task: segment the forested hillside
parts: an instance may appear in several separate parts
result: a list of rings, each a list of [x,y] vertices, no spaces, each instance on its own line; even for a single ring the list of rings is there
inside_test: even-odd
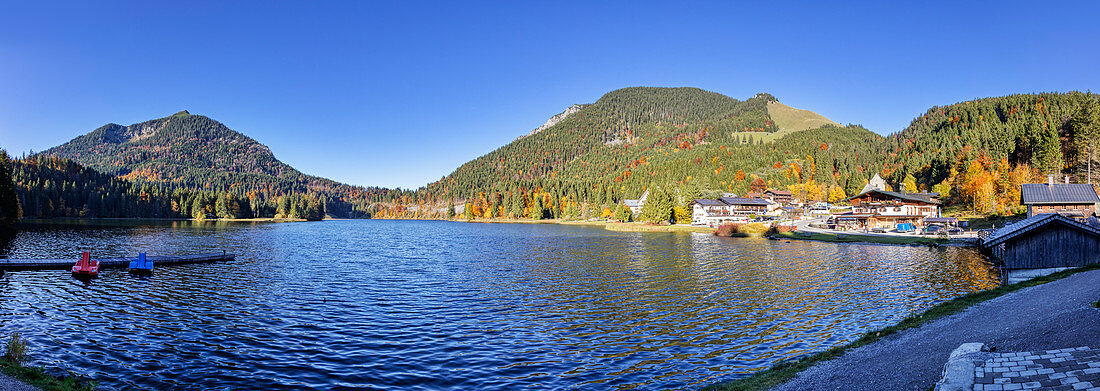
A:
[[[839,126],[818,114],[782,106],[774,96],[762,93],[743,101],[695,88],[634,88],[614,90],[593,103],[571,107],[537,130],[468,163],[438,181],[414,191],[356,187],[306,175],[277,160],[267,147],[210,119],[185,113],[128,126],[109,124],[59,147],[9,164],[25,216],[178,217],[209,215],[225,217],[317,217],[319,213],[350,217],[435,218],[459,215],[465,218],[625,217],[620,206],[623,199],[638,197],[647,190],[669,209],[645,215],[686,218],[687,201],[726,192],[742,194],[768,188],[789,190],[804,201],[840,201],[855,193],[877,172],[905,191],[936,191],[948,202],[985,215],[1019,213],[1019,184],[1041,180],[1048,174],[1072,176],[1075,181],[1086,182],[1100,138],[1100,105],[1095,95],[1076,92],[1010,95],[931,108],[898,133],[882,137],[857,125]]]
[[[1057,177],[1070,176],[1073,182],[1087,183],[1089,163],[1095,161],[1095,148],[1100,140],[1100,104],[1096,95],[1073,92],[1064,93],[1021,94],[963,102],[943,107],[934,107],[912,121],[909,127],[887,139],[883,165],[875,167],[889,180],[898,183],[909,181],[916,187],[939,192],[953,202],[963,204],[980,213],[1011,213],[1019,210],[1019,183],[1043,181],[1048,173]],[[1093,169],[1093,182],[1100,177]]]
[[[237,218],[270,217],[316,220],[324,218],[326,199],[322,196],[311,194],[293,194],[277,196],[271,199],[264,199],[254,196],[240,196],[233,192],[221,190],[194,190],[178,187],[168,182],[149,182],[139,184],[82,166],[70,160],[52,156],[32,156],[4,165],[13,171],[12,181],[17,199],[22,206],[24,217],[33,218],[78,217],[113,218]]]
[[[789,189],[805,201],[841,200],[859,190],[877,172],[902,191],[937,191],[948,201],[981,214],[1011,214],[1019,212],[1019,184],[1044,180],[1045,174],[1066,175],[1085,183],[1090,160],[1095,160],[1095,143],[1100,140],[1100,109],[1095,95],[1072,93],[1025,94],[975,100],[931,109],[900,132],[883,138],[858,126],[826,126],[776,135],[779,130],[766,107],[777,99],[764,93],[743,101],[693,88],[629,88],[611,92],[551,127],[464,164],[453,173],[421,189],[416,196],[420,203],[467,202],[466,217],[586,217],[612,214],[623,198],[636,198],[647,189],[675,195],[677,206],[696,195],[729,191],[741,194],[765,188]],[[827,118],[786,110],[797,115],[783,121],[804,119],[825,123]],[[380,215],[401,217],[403,211],[381,208]]]
[[[770,135],[779,130],[769,115],[767,105],[776,98],[764,93],[744,101],[694,88],[658,88],[638,87],[613,91],[545,130],[520,139],[461,166],[455,172],[419,190],[419,199],[428,202],[470,201],[472,214],[477,217],[577,217],[607,214],[624,198],[638,197],[648,186],[675,188],[678,204],[706,191],[747,192],[754,179],[782,189],[795,184],[798,191],[809,191],[811,197],[840,197],[866,183],[865,168],[852,160],[862,148],[877,148],[883,138],[857,126],[836,127],[788,136],[775,143]],[[401,215],[382,210],[381,216]],[[802,168],[808,158],[811,166]]]
[[[291,195],[309,195],[313,198],[328,200],[327,213],[340,217],[360,217],[369,213],[370,203],[384,200],[391,192],[386,189],[351,186],[315,176],[306,175],[278,160],[267,147],[205,116],[192,115],[184,111],[171,116],[127,126],[109,124],[38,155],[47,160],[51,157],[70,159],[78,164],[132,183],[135,187],[162,188],[167,192],[182,190],[199,193],[227,193],[227,197],[253,200],[253,204],[263,205]]]

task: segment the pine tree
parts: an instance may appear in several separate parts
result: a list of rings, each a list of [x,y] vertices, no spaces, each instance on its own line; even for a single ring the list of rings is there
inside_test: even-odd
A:
[[[1093,163],[1096,159],[1096,150],[1100,141],[1100,100],[1093,96],[1089,96],[1082,104],[1080,109],[1070,122],[1070,126],[1074,134],[1074,140],[1079,152],[1079,162],[1083,160],[1084,164],[1077,163],[1080,167],[1078,171],[1083,172],[1087,182],[1091,184],[1093,175]]]
[[[638,219],[645,222],[656,223],[666,223],[673,220],[674,204],[671,195],[665,188],[657,186],[650,187],[650,192],[647,200],[639,214]]]
[[[11,161],[6,151],[0,149],[0,225],[9,225],[22,217],[22,209],[16,193],[11,173],[12,165]]]
[[[632,221],[632,214],[629,208],[624,205],[617,206],[614,214],[614,218],[621,221],[626,222]]]
[[[200,199],[195,199],[191,211],[191,217],[198,221],[202,221],[206,219],[206,214],[205,209]]]

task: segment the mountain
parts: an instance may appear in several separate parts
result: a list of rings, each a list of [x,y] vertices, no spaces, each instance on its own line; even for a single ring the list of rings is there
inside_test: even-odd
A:
[[[769,115],[779,128],[779,133],[791,133],[803,130],[813,129],[825,126],[839,126],[841,125],[821,115],[808,110],[796,109],[785,105],[776,101],[768,103],[767,109]]]
[[[249,180],[272,181],[284,180],[296,181],[305,176],[276,158],[267,147],[209,118],[182,111],[171,116],[126,126],[110,123],[47,151],[42,154],[70,159],[84,166],[129,179],[197,184],[201,183],[203,187],[222,186],[234,179],[245,177]]]
[[[171,116],[129,125],[108,124],[40,154],[74,161],[80,165],[138,184],[167,184],[180,189],[230,192],[242,197],[258,198],[264,201],[291,194],[315,194],[327,199],[334,212],[343,217],[353,215],[355,211],[366,213],[370,203],[383,200],[390,193],[388,189],[351,186],[323,178],[304,174],[277,159],[268,147],[210,118],[182,111]]]
[[[980,99],[931,108],[901,131],[884,137],[856,125],[841,126],[813,112],[788,107],[766,92],[741,100],[696,88],[630,87],[609,92],[592,104],[574,105],[530,133],[456,168],[452,173],[415,191],[355,187],[304,174],[277,160],[267,147],[209,118],[185,112],[128,126],[109,124],[42,154],[46,161],[34,156],[13,165],[20,196],[36,203],[27,214],[47,216],[98,215],[122,216],[223,214],[247,204],[257,216],[301,214],[317,205],[330,214],[398,218],[442,217],[457,202],[469,218],[497,217],[528,218],[610,216],[623,199],[636,198],[649,189],[673,197],[681,210],[692,197],[728,192],[741,194],[766,188],[787,189],[804,201],[838,201],[859,191],[873,175],[879,174],[899,190],[938,192],[945,201],[979,213],[1011,214],[1020,211],[1018,184],[1041,179],[1045,174],[1069,175],[1086,182],[1100,145],[1100,103],[1096,95],[1078,92],[1025,94]],[[97,178],[80,164],[108,174]],[[108,199],[92,200],[95,192],[108,192]]]
[[[931,108],[902,131],[883,137],[855,125],[842,126],[813,112],[788,107],[764,92],[743,101],[695,88],[664,88],[634,87],[611,91],[592,104],[574,108],[540,129],[458,167],[453,173],[417,191],[417,200],[445,204],[453,200],[466,202],[476,217],[528,217],[591,216],[654,188],[673,189],[682,202],[692,195],[720,192],[744,193],[762,186],[789,190],[805,201],[839,200],[860,190],[874,174],[880,174],[902,190],[940,192],[943,199],[980,213],[1012,214],[1019,211],[1018,184],[1040,179],[1044,174],[1073,175],[1083,182],[1100,140],[1100,105],[1095,95],[1075,92],[1014,95],[982,99]]]
[[[830,125],[828,129],[785,140],[794,131],[780,128],[769,113],[769,105],[776,108],[777,99],[763,92],[744,101],[696,88],[630,87],[609,92],[592,104],[575,106],[543,128],[462,165],[449,175],[419,190],[419,199],[444,203],[450,200],[484,200],[491,215],[492,204],[517,203],[504,199],[520,194],[524,208],[516,208],[502,215],[528,215],[532,197],[542,195],[541,202],[560,212],[575,202],[596,209],[614,204],[624,198],[638,197],[650,185],[665,184],[715,191],[747,192],[753,179],[760,178],[783,188],[803,175],[799,166],[807,151],[790,149],[796,147],[812,152],[825,142],[837,153],[880,143],[883,138],[859,127],[841,127],[818,115],[781,106],[796,125],[804,128],[815,121]],[[859,189],[866,177],[851,175],[846,171],[843,177],[830,179],[828,185]],[[846,160],[826,157],[820,164],[847,164]]]
[[[561,113],[553,116],[542,125],[525,135],[520,137],[520,138],[532,135],[555,125],[565,119],[569,116],[579,111],[585,107],[589,106],[589,104],[574,104]]]

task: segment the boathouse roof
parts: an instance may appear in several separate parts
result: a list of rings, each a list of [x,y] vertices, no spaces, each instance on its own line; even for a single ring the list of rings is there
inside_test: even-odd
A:
[[[1021,188],[1021,203],[1026,205],[1043,204],[1076,204],[1099,203],[1100,199],[1092,185],[1084,184],[1034,183],[1036,184],[1023,184]]]
[[[1060,224],[1095,236],[1100,237],[1100,229],[1088,225],[1056,213],[1048,213],[1044,214],[1037,214],[1033,216],[1004,227],[996,231],[981,244],[985,247],[992,247],[1021,236],[1031,232],[1035,232],[1053,224]]]

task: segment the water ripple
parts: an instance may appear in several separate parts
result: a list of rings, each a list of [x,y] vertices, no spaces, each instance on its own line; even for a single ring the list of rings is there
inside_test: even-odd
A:
[[[28,229],[0,240],[0,256],[73,259],[86,248],[98,256],[127,256],[140,251],[165,254],[226,250],[241,255],[233,262],[158,268],[152,277],[138,277],[110,269],[91,282],[76,281],[62,271],[10,272],[0,278],[0,335],[18,331],[27,335],[35,362],[97,378],[105,390],[140,389],[218,390],[223,389],[679,389],[737,378],[778,362],[835,346],[952,297],[993,286],[998,278],[982,256],[971,249],[856,245],[714,237],[700,234],[619,233],[589,227],[384,221],[335,221],[280,224],[174,223],[161,225],[55,226]]]

